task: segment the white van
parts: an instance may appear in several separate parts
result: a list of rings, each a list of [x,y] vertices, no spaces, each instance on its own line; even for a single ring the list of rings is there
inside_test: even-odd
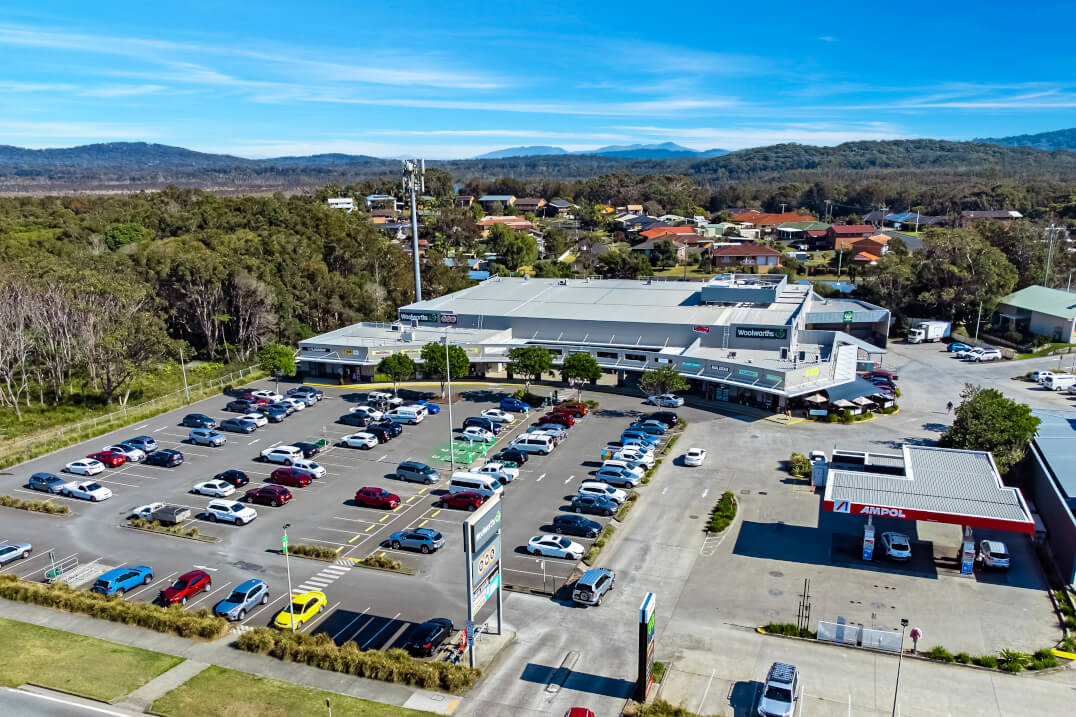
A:
[[[384,414],[384,417],[400,423],[417,424],[423,421],[426,413],[424,409],[419,410],[415,407],[407,406],[402,406],[393,409]]]
[[[1056,391],[1066,390],[1075,385],[1076,385],[1076,375],[1063,373],[1061,374],[1054,374],[1047,377],[1043,385],[1049,390]]]
[[[455,493],[469,491],[478,493],[488,498],[496,494],[503,494],[503,486],[497,478],[491,475],[486,475],[464,471],[457,471],[452,474],[449,485],[449,493]]]
[[[543,455],[547,455],[551,453],[555,447],[555,440],[552,436],[546,435],[529,433],[518,437],[509,444],[512,447],[528,453],[539,453]]]

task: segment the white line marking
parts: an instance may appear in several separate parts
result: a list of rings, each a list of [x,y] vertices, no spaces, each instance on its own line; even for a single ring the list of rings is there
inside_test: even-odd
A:
[[[666,494],[667,490],[668,492],[668,488],[666,485],[661,492],[662,495]]]
[[[704,490],[701,497],[705,498],[708,494],[708,489],[704,489]]]
[[[341,566],[331,566],[323,569],[321,572],[332,572],[342,574],[344,574],[350,571],[350,568],[345,567]]]
[[[123,712],[119,712],[62,699],[55,697],[4,687],[3,689],[7,691],[47,701],[76,707],[80,709],[118,717],[126,717],[129,713]]]
[[[302,591],[306,592],[308,591],[315,590],[316,588],[305,583],[303,584],[293,587],[293,591]]]
[[[536,482],[540,482],[546,475],[547,474],[543,473],[536,479]]]
[[[249,441],[247,445],[252,445],[260,441],[261,440],[257,438],[250,441]]]
[[[382,455],[382,456],[378,458],[376,462],[380,462],[384,461],[387,457],[387,455]]]
[[[149,423],[145,423],[139,426],[138,426],[131,430],[141,430],[149,425]]]
[[[401,613],[399,612],[395,615],[388,621],[368,640],[362,645],[360,649],[366,649],[367,645],[368,645],[390,625],[398,618]]]
[[[564,481],[564,485],[565,483],[566,485],[576,476],[572,475]]]
[[[370,607],[368,606],[358,615],[343,628],[336,633],[332,635],[332,639],[335,641],[338,636],[346,631],[357,621],[365,616],[368,611],[369,611]]]
[[[155,586],[159,586],[161,583],[165,583],[179,573],[173,572],[163,578],[158,579],[143,587],[133,592],[128,592],[122,599],[128,600],[138,595],[139,594],[151,589]]]
[[[714,677],[716,674],[716,667],[712,672],[711,676],[706,688],[700,701],[699,706],[696,711],[696,712],[702,713],[703,706],[709,690],[712,684]]]
[[[307,623],[300,631],[304,631],[307,630],[326,616],[331,613],[334,609],[340,605],[340,601],[338,601],[330,607],[324,610],[321,615],[317,617],[313,620]]]
[[[314,585],[320,588],[330,585],[334,581],[316,578],[308,578],[305,584]]]
[[[154,432],[158,432],[162,430],[164,430],[171,427],[168,425],[164,425],[166,426],[162,426],[154,430]]]
[[[197,603],[226,588],[233,583],[229,581],[219,588],[208,593],[204,593],[196,599],[188,602],[188,607],[192,606]]]
[[[242,621],[242,625],[249,621],[257,614],[266,609],[275,603],[287,597],[287,594],[282,594],[277,598],[267,603],[263,606],[258,607],[254,612],[250,613],[244,621]]]

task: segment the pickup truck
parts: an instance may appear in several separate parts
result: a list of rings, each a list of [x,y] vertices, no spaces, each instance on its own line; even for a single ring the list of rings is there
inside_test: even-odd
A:
[[[185,506],[164,504],[157,502],[135,508],[131,512],[132,516],[158,522],[167,525],[178,524],[190,518],[191,514],[191,509]]]

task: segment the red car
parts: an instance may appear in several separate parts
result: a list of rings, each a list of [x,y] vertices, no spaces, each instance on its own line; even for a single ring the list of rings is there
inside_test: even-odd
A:
[[[400,503],[400,497],[381,488],[373,487],[363,487],[356,492],[354,500],[356,504],[368,507],[378,507],[390,509],[396,508]]]
[[[126,458],[122,453],[106,450],[95,453],[89,455],[88,458],[97,460],[108,467],[114,468],[122,465],[126,462]]]
[[[595,713],[588,708],[580,707],[572,707],[565,713],[564,717],[596,717]]]
[[[307,487],[311,482],[311,477],[309,473],[295,468],[287,467],[282,467],[273,471],[269,478],[269,482],[294,487]]]
[[[461,491],[456,493],[448,493],[441,496],[438,502],[438,507],[445,508],[465,509],[473,512],[485,502],[485,496],[476,492],[470,491]]]
[[[548,413],[537,420],[537,425],[550,424],[555,424],[570,428],[574,425],[574,418],[564,413],[557,413]]]
[[[211,578],[205,571],[195,570],[180,576],[171,586],[160,592],[159,600],[163,607],[177,603],[185,605],[188,599],[201,592],[211,590]]]
[[[243,501],[250,503],[254,503],[276,507],[288,502],[293,498],[292,494],[288,489],[282,486],[272,485],[265,485],[258,488],[249,490],[244,495]]]
[[[585,415],[590,411],[584,403],[575,401],[567,401],[557,405],[552,409],[552,413],[565,414],[575,417],[580,417]]]

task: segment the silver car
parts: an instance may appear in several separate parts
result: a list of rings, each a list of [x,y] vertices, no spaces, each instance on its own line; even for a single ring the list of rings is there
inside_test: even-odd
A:
[[[28,558],[32,551],[32,545],[29,543],[20,543],[18,544],[10,544],[0,547],[0,567],[15,560]]]

